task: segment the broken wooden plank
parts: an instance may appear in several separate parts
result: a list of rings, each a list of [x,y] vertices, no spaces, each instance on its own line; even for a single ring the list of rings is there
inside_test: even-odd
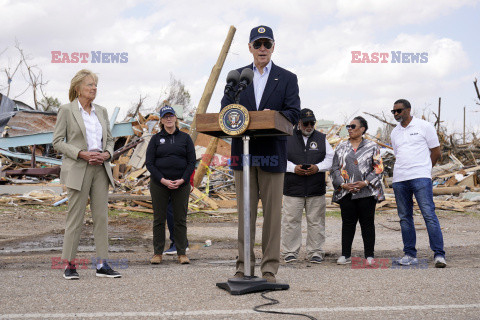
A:
[[[153,214],[153,210],[152,209],[142,208],[127,206],[123,206],[111,204],[109,204],[108,207],[112,209],[122,210],[138,212],[150,213]]]
[[[218,204],[213,200],[196,188],[193,188],[192,192],[191,193],[198,199],[199,199],[204,202],[213,209],[216,210],[218,209]]]

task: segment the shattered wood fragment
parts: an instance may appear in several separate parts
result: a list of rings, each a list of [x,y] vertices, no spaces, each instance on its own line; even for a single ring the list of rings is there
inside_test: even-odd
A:
[[[109,204],[108,207],[112,209],[122,210],[138,212],[150,213],[153,214],[153,210],[152,209],[142,208],[127,206],[123,206],[111,204]]]
[[[141,206],[148,208],[153,209],[153,205],[150,203],[145,202],[136,200],[133,200],[134,203]]]

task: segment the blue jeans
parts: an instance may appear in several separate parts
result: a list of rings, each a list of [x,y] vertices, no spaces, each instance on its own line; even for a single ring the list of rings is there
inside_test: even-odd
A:
[[[416,245],[416,234],[413,217],[413,196],[414,194],[422,214],[427,228],[431,250],[434,251],[434,257],[440,256],[445,257],[443,237],[439,222],[435,212],[435,206],[433,200],[432,182],[430,178],[419,178],[393,183],[393,187],[397,205],[398,216],[399,215],[405,254],[415,258],[417,254]]]

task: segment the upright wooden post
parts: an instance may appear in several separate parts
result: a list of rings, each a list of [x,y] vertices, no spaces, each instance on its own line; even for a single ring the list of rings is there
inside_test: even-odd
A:
[[[441,132],[440,131],[440,120],[441,104],[441,97],[439,97],[438,108],[438,116],[437,129],[437,133]]]
[[[212,70],[197,108],[195,117],[191,125],[190,131],[189,133],[194,143],[197,137],[196,124],[196,115],[205,113],[209,104],[210,100],[222,69],[225,60],[232,42],[236,29],[234,26],[230,26],[228,34],[216,63],[212,69]]]

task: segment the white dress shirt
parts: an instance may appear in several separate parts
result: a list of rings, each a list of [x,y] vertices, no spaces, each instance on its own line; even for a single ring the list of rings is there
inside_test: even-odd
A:
[[[261,74],[255,65],[256,64],[253,64],[253,68],[254,76],[253,81],[256,104],[257,111],[259,107],[268,78],[271,69],[272,63],[271,59],[270,62],[265,66],[263,70],[263,74]]]
[[[83,118],[86,130],[86,134],[87,146],[88,151],[103,151],[102,144],[102,137],[103,139],[102,131],[102,127],[100,123],[96,114],[94,105],[92,104],[91,110],[90,114],[86,112],[78,101],[79,109]]]
[[[319,173],[320,172],[325,172],[330,170],[332,166],[334,154],[334,150],[333,149],[326,138],[325,137],[326,154],[324,160],[316,164],[315,164],[318,168]],[[295,173],[295,167],[296,165],[292,162],[287,160],[287,167],[286,172]],[[305,145],[307,145],[308,137],[302,135],[304,142]]]

